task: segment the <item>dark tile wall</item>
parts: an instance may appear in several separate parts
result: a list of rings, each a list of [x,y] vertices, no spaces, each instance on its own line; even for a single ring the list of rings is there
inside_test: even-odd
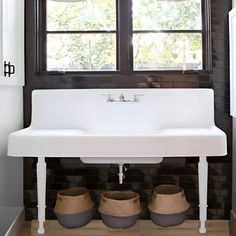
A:
[[[115,165],[102,165],[97,166],[85,165],[76,159],[66,160],[68,159],[55,159],[51,161],[47,159],[48,164],[47,177],[47,219],[54,219],[53,209],[55,202],[56,192],[61,189],[77,186],[84,186],[90,189],[94,201],[98,204],[100,193],[105,190],[124,190],[131,189],[140,193],[142,205],[144,210],[141,217],[145,219],[148,218],[147,203],[153,188],[158,185],[164,183],[178,184],[185,189],[186,195],[188,200],[191,204],[191,210],[189,213],[189,219],[196,219],[198,216],[198,184],[197,165],[196,161],[183,162],[181,165],[174,160],[157,165],[129,165],[125,180],[123,185],[118,185],[117,168]],[[229,211],[231,206],[230,201],[231,176],[228,171],[231,167],[231,163],[219,163],[209,163],[209,181],[208,204],[208,219],[227,219],[229,216]],[[25,195],[26,217],[28,219],[37,218],[37,212],[36,205],[37,200],[36,193],[36,179],[35,162],[31,159],[26,159],[25,164]],[[96,211],[95,218],[99,218],[99,215]]]
[[[212,22],[212,49],[213,73],[207,74],[170,74],[166,73],[139,75],[111,76],[100,77],[72,76],[50,76],[40,75],[36,73],[36,44],[35,11],[36,1],[26,0],[26,11],[27,15],[26,28],[26,86],[24,90],[24,98],[25,126],[28,126],[30,122],[31,104],[31,92],[35,89],[60,88],[146,88],[154,87],[159,88],[214,88],[215,94],[215,118],[217,126],[224,130],[227,134],[228,140],[228,157],[221,157],[209,158],[209,181],[208,204],[208,215],[209,219],[228,219],[231,206],[231,121],[229,114],[229,80],[228,45],[228,21],[227,14],[231,6],[230,0],[212,0],[211,6]],[[189,219],[198,219],[198,193],[197,162],[196,158],[169,158],[160,164],[156,165],[129,165],[125,180],[123,185],[118,185],[117,168],[115,165],[86,165],[81,163],[79,159],[71,159],[47,158],[47,218],[51,219],[55,218],[54,214],[52,210],[55,203],[56,192],[61,189],[67,188],[73,186],[85,186],[90,189],[94,201],[98,203],[100,193],[105,190],[116,190],[131,189],[140,193],[142,205],[144,209],[142,216],[144,219],[148,217],[147,207],[147,203],[153,188],[159,184],[166,183],[170,183],[177,184],[184,188],[188,199],[191,204],[191,210],[189,213]],[[24,201],[26,209],[26,220],[37,219],[36,174],[36,159],[32,158],[25,158],[24,165]],[[95,213],[95,218],[99,218],[99,214]]]

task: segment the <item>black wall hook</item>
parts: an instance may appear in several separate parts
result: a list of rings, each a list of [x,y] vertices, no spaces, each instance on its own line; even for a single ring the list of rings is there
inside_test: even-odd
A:
[[[15,74],[15,66],[13,65],[9,62],[7,63],[5,60],[4,63],[4,75],[6,78],[7,74],[9,78],[12,74]]]

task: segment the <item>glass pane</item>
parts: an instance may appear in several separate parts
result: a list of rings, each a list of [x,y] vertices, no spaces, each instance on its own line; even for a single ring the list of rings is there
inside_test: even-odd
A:
[[[202,37],[200,33],[149,33],[145,34],[133,34],[134,60],[134,69],[137,70],[186,70],[190,69],[195,70],[199,70],[203,69],[202,64]]]
[[[92,30],[116,30],[116,0],[80,0],[76,1],[58,0],[47,0],[47,31],[61,31]]]
[[[114,34],[53,34],[48,34],[47,41],[47,70],[80,71],[99,71],[116,70],[116,35]]]
[[[197,30],[202,30],[201,17],[201,0],[133,0],[133,29],[136,30]]]

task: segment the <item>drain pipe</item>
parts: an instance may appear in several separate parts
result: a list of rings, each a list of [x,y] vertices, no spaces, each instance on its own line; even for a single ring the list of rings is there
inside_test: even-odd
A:
[[[118,164],[119,168],[119,174],[118,172],[119,180],[119,184],[123,184],[123,181],[125,177],[125,172],[128,170],[126,169],[128,168],[124,167],[124,164]]]

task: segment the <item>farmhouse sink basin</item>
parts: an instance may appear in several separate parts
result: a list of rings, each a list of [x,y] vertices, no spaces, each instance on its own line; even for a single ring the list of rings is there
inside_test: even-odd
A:
[[[124,163],[157,163],[161,161],[163,157],[180,156],[214,156],[226,154],[226,149],[225,134],[218,128],[213,126],[208,128],[183,128],[161,129],[156,131],[146,132],[115,132],[109,131],[103,132],[99,131],[71,129],[41,129],[29,128],[13,133],[9,139],[9,150],[8,154],[11,156],[35,156],[58,157],[80,157],[83,162],[88,163],[121,163],[121,157],[125,157]]]
[[[9,136],[8,155],[13,156],[35,156],[58,157],[80,157],[84,163],[120,163],[120,158],[125,156],[125,163],[159,163],[163,157],[174,156],[217,156],[226,154],[226,137],[223,131],[217,128],[214,123],[214,113],[213,94],[212,90],[206,89],[130,89],[124,90],[118,89],[110,90],[97,89],[93,90],[39,90],[33,92],[32,109],[32,122],[30,127],[13,133]],[[127,102],[117,100],[120,94],[125,94]],[[135,94],[141,95],[138,101],[131,100]],[[107,101],[107,96],[112,96],[116,101],[111,102]],[[119,157],[117,162],[115,157]]]
[[[115,163],[119,165],[119,182],[123,183],[123,163],[160,163],[164,158],[173,157],[199,157],[199,181],[200,233],[206,233],[205,221],[207,217],[207,180],[208,172],[207,157],[222,156],[227,154],[226,134],[214,125],[214,95],[212,89],[99,89],[71,90],[37,90],[32,93],[32,119],[30,127],[10,134],[8,142],[8,156],[38,157],[37,171],[38,217],[39,223],[38,234],[44,234],[46,183],[46,166],[45,157],[79,157],[84,163]]]

